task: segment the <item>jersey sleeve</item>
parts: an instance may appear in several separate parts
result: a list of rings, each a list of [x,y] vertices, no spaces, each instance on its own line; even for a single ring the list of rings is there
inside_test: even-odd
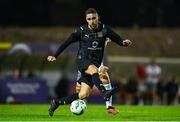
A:
[[[107,27],[107,37],[109,38],[114,42],[121,46],[125,46],[123,44],[123,39],[109,27]]]
[[[78,28],[74,31],[76,32],[71,33],[71,35],[60,45],[58,49],[54,55],[56,58],[71,44],[78,41],[79,39],[80,41],[80,29]]]

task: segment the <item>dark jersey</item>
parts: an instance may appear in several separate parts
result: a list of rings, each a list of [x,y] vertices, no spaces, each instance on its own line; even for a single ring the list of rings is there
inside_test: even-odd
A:
[[[77,58],[78,59],[76,60],[85,58],[86,60],[90,60],[92,63],[93,64],[95,63],[100,65],[102,61],[104,50],[106,39],[107,38],[109,38],[114,42],[121,46],[123,46],[122,41],[123,41],[119,35],[115,33],[112,29],[107,26],[103,25],[105,24],[100,24],[98,28],[93,30],[89,28],[88,29],[88,25],[85,25],[78,28],[75,32],[70,35],[67,39],[58,49],[54,56],[57,58],[60,53],[69,45],[74,42],[80,41],[79,42],[79,48]]]

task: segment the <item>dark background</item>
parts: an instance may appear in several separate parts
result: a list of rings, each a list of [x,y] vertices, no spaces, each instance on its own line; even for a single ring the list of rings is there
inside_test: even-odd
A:
[[[87,8],[92,7],[96,8],[100,15],[103,22],[112,26],[132,27],[136,26],[141,27],[175,27],[180,26],[180,13],[179,15],[180,7],[180,0],[0,0],[0,26],[53,26],[57,25],[62,26],[75,26],[80,25],[84,23],[84,13]]]

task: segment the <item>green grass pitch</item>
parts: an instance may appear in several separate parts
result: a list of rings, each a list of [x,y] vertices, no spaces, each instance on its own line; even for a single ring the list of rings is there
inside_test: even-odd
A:
[[[55,113],[53,117],[49,117],[47,113],[47,111],[49,107],[49,105],[0,105],[0,121],[61,121],[65,122],[70,121],[87,121],[85,122],[94,121],[107,121],[105,122],[112,121],[168,121],[166,122],[173,121],[180,121],[180,106],[125,106],[115,105],[120,111],[120,113],[116,115],[111,115],[105,112],[105,106],[103,105],[92,105],[88,104],[86,110],[84,114],[79,116],[74,115],[70,112],[69,107],[68,105],[64,106],[60,106]]]

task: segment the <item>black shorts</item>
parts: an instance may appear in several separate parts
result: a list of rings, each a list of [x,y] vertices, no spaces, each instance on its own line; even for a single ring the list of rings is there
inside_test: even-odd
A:
[[[78,58],[76,61],[77,66],[78,70],[82,73],[85,73],[85,70],[87,70],[90,64],[91,65],[95,65],[97,67],[101,66],[99,65],[101,64],[96,61],[92,61],[91,59],[85,58]]]
[[[88,85],[89,86],[91,87],[89,88],[93,88],[94,84],[92,80],[92,76],[87,74],[81,74],[81,76],[78,80],[77,82],[81,84],[81,82],[82,82]]]
[[[91,63],[91,61],[87,59],[83,58],[81,59],[76,60],[77,67],[80,72],[82,73],[86,72],[84,71],[87,70],[89,66],[90,65],[94,63]]]

